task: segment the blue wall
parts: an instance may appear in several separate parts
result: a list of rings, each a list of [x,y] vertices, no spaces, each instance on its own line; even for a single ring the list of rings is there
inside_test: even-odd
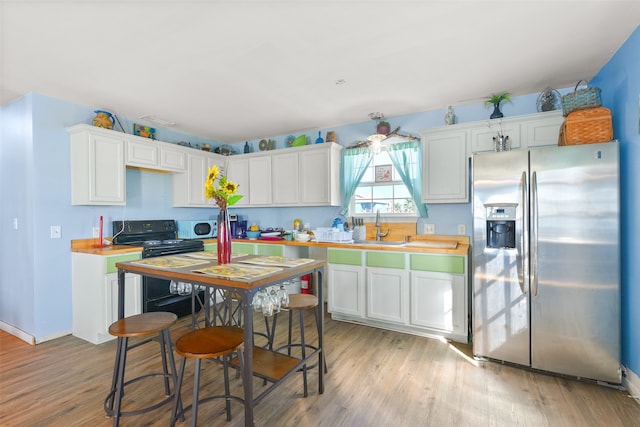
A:
[[[70,170],[69,135],[65,128],[80,123],[90,123],[95,114],[92,108],[32,93],[2,108],[0,159],[0,199],[4,202],[0,215],[0,231],[3,237],[0,241],[0,321],[19,329],[41,341],[70,332],[72,323],[70,240],[90,238],[102,214],[105,222],[105,236],[111,236],[111,221],[124,219],[201,219],[216,218],[216,209],[171,207],[171,175],[127,169],[127,207],[105,206],[71,206],[70,201]],[[236,213],[264,227],[269,226],[290,228],[295,218],[300,218],[314,227],[330,226],[340,207],[307,208],[288,208],[235,209]],[[470,231],[471,212],[469,204],[430,205],[428,221],[435,224],[438,234],[457,234],[457,224],[464,223]],[[444,109],[388,119],[393,126],[401,126],[401,132],[417,135],[421,130],[444,125]],[[375,123],[369,120],[361,123],[320,130],[324,136],[327,130],[335,130],[340,144],[347,146],[364,139],[374,131]],[[537,94],[517,98],[502,107],[506,116],[534,113]],[[460,123],[488,119],[491,111],[479,103],[454,108]],[[157,127],[157,139],[169,142],[188,141],[194,144],[207,142],[217,146],[217,142]],[[50,239],[51,225],[61,225],[62,239]],[[130,133],[134,122],[125,117],[119,117],[125,129]],[[277,140],[277,148],[284,148],[285,135],[271,137]],[[318,129],[306,132],[311,143],[317,136]],[[234,148],[241,153],[245,141],[238,141]],[[12,226],[15,218],[19,224],[17,230]],[[250,141],[254,148],[258,148],[258,141]]]
[[[79,123],[91,123],[94,108],[75,104],[37,94],[30,94],[0,109],[0,198],[4,207],[0,212],[0,299],[0,320],[33,336],[39,341],[69,332],[71,328],[71,240],[90,238],[92,228],[98,226],[101,214],[105,219],[105,236],[111,235],[109,224],[115,219],[200,219],[213,218],[218,214],[215,209],[171,208],[171,175],[127,169],[127,207],[70,206],[70,190],[69,135],[64,128]],[[616,136],[623,141],[623,157],[629,157],[625,168],[627,181],[638,181],[637,174],[632,174],[631,162],[638,160],[638,149],[629,145],[638,140],[638,79],[632,84],[623,70],[633,62],[631,50],[639,48],[637,31],[598,76],[606,103],[623,112],[616,119]],[[330,225],[340,208],[326,207],[322,208],[283,208],[235,209],[237,213],[261,225],[289,228],[296,216],[314,227]],[[457,224],[464,223],[471,230],[471,204],[429,205],[429,223],[435,223],[438,234],[457,234]],[[446,109],[388,118],[392,126],[401,126],[401,132],[417,135],[421,130],[442,126]],[[624,362],[638,373],[638,332],[632,333],[631,324],[638,324],[638,312],[634,313],[630,303],[626,303],[623,321]],[[351,125],[306,131],[309,142],[314,141],[319,130],[324,137],[327,130],[335,130],[340,144],[348,146],[366,138],[374,129],[374,123],[369,120]],[[630,214],[626,214],[626,228],[634,239],[625,239],[626,250],[624,284],[638,278],[638,267],[628,262],[638,251],[639,231]],[[504,104],[502,109],[506,117],[535,113],[537,93],[515,98],[512,103]],[[453,106],[459,123],[486,120],[492,111],[480,103],[469,105]],[[167,142],[189,141],[194,144],[212,141],[158,127],[157,138]],[[626,194],[626,213],[638,205],[636,184],[627,183],[624,187]],[[50,239],[50,225],[61,225],[62,239]],[[283,148],[285,136],[264,136],[277,140],[277,148]],[[632,293],[626,288],[625,297],[638,301],[637,291]],[[133,122],[121,116],[124,127],[129,132]],[[638,75],[638,64],[636,59],[628,74]],[[238,141],[235,150],[240,153],[245,141]],[[18,220],[18,230],[13,229],[13,218]],[[249,142],[257,150],[258,140]]]
[[[622,266],[622,362],[636,374],[640,373],[640,265],[639,261],[640,247],[640,222],[637,217],[640,210],[640,56],[640,28],[639,26],[623,45],[600,71],[592,81],[593,85],[602,89],[603,105],[612,110],[614,133],[614,137],[620,141],[621,157],[621,178]]]

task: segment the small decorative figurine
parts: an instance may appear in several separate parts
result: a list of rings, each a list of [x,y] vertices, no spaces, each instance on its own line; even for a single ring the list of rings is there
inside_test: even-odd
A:
[[[455,124],[456,120],[456,117],[453,111],[453,109],[451,105],[450,107],[449,105],[447,114],[445,116],[445,124],[447,125],[451,125]]]

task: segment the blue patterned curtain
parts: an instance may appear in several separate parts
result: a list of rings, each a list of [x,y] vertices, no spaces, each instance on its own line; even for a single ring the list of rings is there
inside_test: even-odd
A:
[[[373,158],[373,152],[367,146],[362,148],[342,149],[341,178],[342,207],[341,215],[346,216],[348,213],[350,202],[362,178]]]
[[[421,198],[422,188],[422,182],[421,178],[422,174],[421,141],[410,141],[408,142],[398,143],[386,146],[386,149],[390,158],[404,183],[409,191],[418,211],[419,216],[422,218],[428,218],[428,210],[426,204],[422,203]]]

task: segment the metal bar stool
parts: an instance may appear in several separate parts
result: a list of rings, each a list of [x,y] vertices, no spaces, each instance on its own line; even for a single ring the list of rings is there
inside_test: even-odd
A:
[[[156,409],[171,401],[174,396],[170,389],[169,378],[173,383],[175,389],[177,379],[175,365],[169,329],[177,320],[176,314],[165,312],[150,312],[123,318],[110,325],[109,330],[110,334],[117,337],[117,348],[111,389],[104,402],[104,408],[107,416],[113,417],[113,426],[118,426],[121,417],[137,415]],[[128,351],[151,341],[150,338],[129,346],[129,338],[151,336],[158,333],[160,346],[163,371],[159,373],[148,373],[129,380],[125,382],[125,374],[126,360]],[[165,399],[144,408],[126,412],[121,411],[124,388],[128,385],[146,378],[163,377],[164,383]],[[167,361],[167,354],[169,358],[169,365]]]
[[[289,297],[288,311],[289,309],[288,328],[288,339],[287,344],[279,347],[274,351],[278,352],[286,348],[287,350],[287,355],[291,356],[291,349],[294,347],[300,347],[302,360],[306,357],[306,349],[318,350],[316,347],[305,342],[304,320],[304,312],[309,309],[314,309],[316,325],[319,335],[320,331],[319,318],[317,310],[321,308],[318,304],[318,300],[316,296],[312,294],[291,294]],[[300,342],[296,343],[292,342],[293,317],[293,311],[298,311],[299,315],[300,335]],[[302,369],[303,375],[304,393],[304,397],[308,397],[307,384],[307,370],[316,366],[315,364],[310,366],[304,365]],[[322,362],[325,372],[328,372],[323,350],[323,358]],[[271,330],[272,337],[275,336],[275,321]]]
[[[185,411],[192,410],[191,425],[195,427],[197,425],[198,405],[213,400],[225,400],[227,420],[231,421],[231,399],[244,403],[244,399],[230,394],[228,365],[229,367],[229,355],[237,350],[241,360],[240,349],[243,344],[243,329],[230,326],[211,326],[191,332],[179,338],[176,342],[176,352],[182,356],[178,377],[170,426],[174,426],[178,418],[182,419]],[[213,359],[222,358],[225,391],[224,395],[210,396],[200,400],[199,396],[200,371],[202,359]],[[183,382],[186,359],[195,359],[193,393],[192,404],[185,408],[181,408],[181,387]]]

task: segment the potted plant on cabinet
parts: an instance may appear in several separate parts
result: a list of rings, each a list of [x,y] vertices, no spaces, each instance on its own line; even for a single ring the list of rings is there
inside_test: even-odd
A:
[[[485,100],[485,106],[493,105],[494,109],[493,113],[491,114],[490,119],[501,118],[503,117],[503,113],[500,110],[500,104],[504,101],[510,101],[511,94],[508,92],[503,92],[498,94],[493,94],[492,96]]]
[[[388,135],[390,131],[390,123],[386,121],[379,121],[376,128],[376,133],[382,135]]]

